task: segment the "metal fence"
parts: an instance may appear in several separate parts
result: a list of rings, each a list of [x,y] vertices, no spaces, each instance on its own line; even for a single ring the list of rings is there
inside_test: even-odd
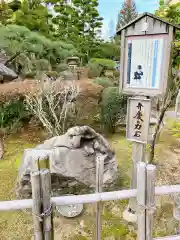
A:
[[[45,239],[48,240],[53,240],[53,223],[52,210],[54,206],[60,205],[92,203],[96,203],[97,206],[96,211],[96,240],[101,240],[101,202],[106,201],[129,199],[136,198],[137,206],[137,227],[138,225],[137,236],[137,240],[153,240],[153,219],[155,208],[155,195],[162,195],[180,193],[180,185],[163,186],[155,187],[155,177],[156,167],[153,165],[147,165],[141,161],[137,166],[137,189],[124,190],[111,192],[97,192],[103,190],[98,187],[97,186],[96,193],[83,195],[70,196],[50,197],[51,191],[50,173],[48,169],[37,170],[31,173],[32,195],[32,199],[23,200],[5,201],[0,201],[0,211],[7,211],[25,209],[32,209],[34,228],[34,232],[35,240]],[[172,236],[161,238],[157,238],[154,240],[180,240],[180,235]],[[101,185],[101,176],[99,175],[103,169],[97,171],[97,180]]]

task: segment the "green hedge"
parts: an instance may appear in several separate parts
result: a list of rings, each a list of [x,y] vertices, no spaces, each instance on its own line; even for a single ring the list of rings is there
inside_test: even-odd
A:
[[[97,77],[93,82],[96,84],[103,86],[104,88],[111,87],[113,86],[113,82],[109,79],[107,78],[103,78]]]
[[[126,97],[119,93],[119,89],[116,87],[110,87],[105,89],[104,90],[102,95],[101,112],[101,122],[106,130],[111,133],[114,133],[116,128],[116,125],[119,120],[123,120],[125,119],[126,111],[127,101]]]
[[[97,58],[93,58],[89,61],[88,65],[89,71],[89,78],[91,78],[100,77],[104,72],[104,70],[114,70],[116,65],[116,64],[113,60]]]
[[[88,62],[91,64],[96,64],[101,66],[104,67],[109,70],[114,70],[116,66],[116,65],[115,61],[109,59],[97,58],[93,58]]]

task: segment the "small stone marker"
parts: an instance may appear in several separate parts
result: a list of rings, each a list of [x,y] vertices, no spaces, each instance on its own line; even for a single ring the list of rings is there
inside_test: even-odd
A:
[[[59,213],[63,216],[69,218],[73,218],[78,216],[82,213],[83,209],[83,204],[70,204],[66,205],[62,205],[58,206],[57,204],[56,209],[58,212]]]

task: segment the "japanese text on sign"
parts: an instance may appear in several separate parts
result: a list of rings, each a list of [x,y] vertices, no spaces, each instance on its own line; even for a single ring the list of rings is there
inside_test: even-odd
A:
[[[147,143],[148,139],[149,125],[150,116],[151,104],[149,99],[143,99],[133,98],[129,98],[128,106],[127,119],[127,139],[131,141],[135,141],[145,143]]]
[[[141,135],[142,123],[144,121],[143,118],[142,110],[143,106],[142,103],[139,102],[137,106],[137,110],[138,110],[134,118],[138,120],[136,121],[134,129],[135,130],[134,137],[138,137],[138,139]]]

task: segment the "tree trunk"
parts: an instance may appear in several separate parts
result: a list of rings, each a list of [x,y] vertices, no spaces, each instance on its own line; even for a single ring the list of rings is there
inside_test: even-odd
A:
[[[3,157],[4,153],[4,149],[3,138],[0,138],[0,161]]]
[[[22,53],[20,52],[15,53],[10,59],[8,59],[4,64],[6,67],[7,65],[7,64],[11,62]]]

